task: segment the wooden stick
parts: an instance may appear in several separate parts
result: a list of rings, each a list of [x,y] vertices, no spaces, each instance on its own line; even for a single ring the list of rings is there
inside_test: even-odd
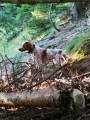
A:
[[[33,77],[32,80],[34,80],[34,79],[39,73],[40,71],[41,73],[42,68],[48,64],[50,62],[48,62],[42,66],[36,73]]]
[[[14,83],[19,81],[28,71],[28,70],[32,68],[28,68],[23,74],[24,75],[22,75],[17,79],[15,79],[17,80],[10,83],[8,84],[10,85]],[[6,86],[0,89],[0,91],[1,91],[8,87],[8,85],[6,85]]]
[[[83,77],[90,74],[90,72],[88,72],[84,74],[77,76],[71,78],[74,79],[78,78]]]
[[[9,59],[7,55],[4,56],[9,60],[12,65],[13,77],[14,82],[15,86],[16,89],[17,85],[15,81],[16,81],[15,74],[14,66],[14,62],[13,62]]]
[[[33,85],[29,88],[32,89],[34,87],[39,85],[45,81],[46,81],[52,76],[59,70],[67,66],[69,63],[68,63],[64,65],[59,67],[60,68],[58,68],[45,79],[39,82],[34,85]]]
[[[37,114],[37,115],[31,117],[32,119],[39,118],[40,116],[40,120],[45,120],[50,119],[48,118],[52,116],[53,117],[57,115],[60,115],[60,109],[57,110],[51,111],[50,111],[46,113],[43,113],[43,117],[41,112],[41,114]]]
[[[9,90],[10,93],[10,87],[8,75],[7,71],[7,67],[3,57],[1,53],[2,62],[3,61],[4,61],[4,65],[7,78]]]

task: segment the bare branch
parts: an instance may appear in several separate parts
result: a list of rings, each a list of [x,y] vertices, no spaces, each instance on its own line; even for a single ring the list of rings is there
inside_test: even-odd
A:
[[[88,73],[85,73],[81,75],[73,77],[71,78],[73,79],[83,77],[89,75],[90,75],[90,72],[86,72]]]
[[[51,13],[53,4],[51,4],[50,7],[49,15],[51,24],[52,24],[56,31],[57,30],[59,33],[60,31],[56,26],[52,19]]]
[[[52,76],[59,70],[67,66],[68,64],[68,63],[64,65],[59,67],[60,68],[58,68],[46,78],[43,80],[30,87],[31,90],[32,88],[39,85],[45,81],[46,81]]]
[[[8,75],[7,71],[7,67],[3,57],[2,54],[0,54],[2,59],[3,62],[4,60],[4,65],[7,78],[9,90],[10,92],[10,87]]]

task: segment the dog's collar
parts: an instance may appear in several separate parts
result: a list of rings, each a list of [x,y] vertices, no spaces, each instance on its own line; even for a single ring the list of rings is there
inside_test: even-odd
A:
[[[35,45],[33,45],[31,49],[28,50],[28,53],[32,53],[34,51],[35,47]]]

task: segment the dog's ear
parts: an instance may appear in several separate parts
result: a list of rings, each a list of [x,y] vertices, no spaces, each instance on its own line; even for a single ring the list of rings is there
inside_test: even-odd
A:
[[[46,59],[47,53],[46,49],[44,50],[43,50],[41,55],[42,63],[44,63]]]

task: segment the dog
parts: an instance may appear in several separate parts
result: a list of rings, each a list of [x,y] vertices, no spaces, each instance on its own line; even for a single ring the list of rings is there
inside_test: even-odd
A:
[[[36,68],[38,68],[43,64],[50,62],[53,62],[54,64],[58,64],[62,66],[64,61],[64,63],[65,63],[69,62],[67,61],[68,55],[67,56],[66,51],[61,49],[48,49],[40,47],[35,45],[30,42],[27,41],[23,43],[21,48],[19,48],[19,51],[24,52],[24,51],[28,51],[28,53],[33,54],[34,60],[34,61]]]

